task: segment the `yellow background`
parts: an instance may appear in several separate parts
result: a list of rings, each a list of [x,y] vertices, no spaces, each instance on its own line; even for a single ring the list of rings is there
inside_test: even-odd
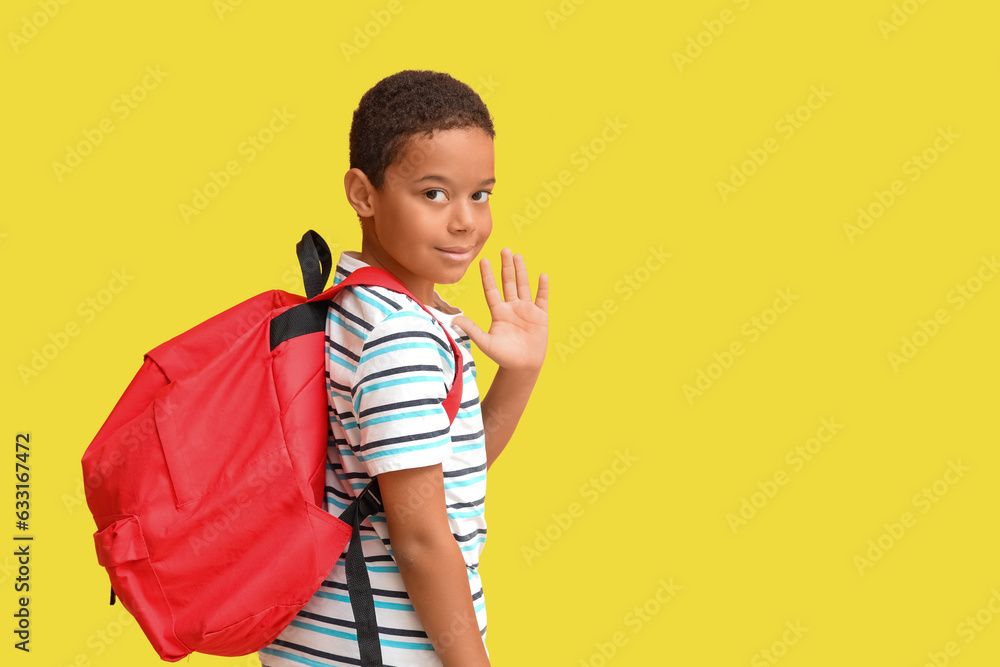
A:
[[[445,70],[479,90],[496,120],[497,175],[489,256],[510,245],[552,277],[550,347],[543,378],[514,440],[490,476],[490,539],[483,560],[491,656],[498,665],[924,665],[932,658],[962,667],[1000,665],[1000,620],[988,605],[1000,583],[997,327],[1000,284],[984,262],[998,253],[998,5],[990,2],[719,0],[676,3],[604,2],[472,3],[401,0],[350,3],[54,1],[11,0],[0,10],[4,147],[0,170],[0,268],[5,295],[2,436],[8,443],[0,531],[13,554],[13,445],[17,432],[31,432],[31,653],[13,649],[14,556],[0,556],[2,664],[133,666],[159,663],[137,626],[106,603],[108,579],[93,555],[91,518],[83,502],[79,459],[149,348],[232,304],[271,287],[300,291],[293,248],[304,229],[316,228],[340,250],[357,247],[360,234],[342,191],[351,114],[362,93],[382,77],[406,67]],[[179,211],[232,159],[241,171],[188,223]],[[251,162],[239,145],[268,125],[275,107],[295,116]],[[474,270],[460,284],[453,300],[484,325],[488,317]],[[105,121],[114,127],[68,174],[52,167]],[[846,232],[859,213],[892,196],[894,201],[859,235]],[[829,440],[797,470],[794,451],[819,433]],[[188,664],[251,667],[257,659],[198,656]],[[724,199],[718,187],[737,169],[750,176]],[[44,348],[53,355],[36,375],[20,374]],[[744,500],[759,505],[744,525],[733,523]],[[701,395],[684,394],[701,372],[712,382]],[[913,159],[925,153],[935,161],[913,181]],[[795,299],[782,313],[769,312],[781,290]],[[888,532],[908,511],[914,519],[898,539]],[[496,370],[478,354],[483,389]],[[904,338],[922,345],[901,365]],[[843,425],[831,439],[822,419]]]

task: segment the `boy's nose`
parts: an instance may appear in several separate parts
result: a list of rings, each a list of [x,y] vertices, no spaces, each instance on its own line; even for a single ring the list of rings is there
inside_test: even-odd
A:
[[[474,212],[470,204],[466,203],[464,204],[458,204],[453,207],[451,217],[449,223],[449,228],[453,231],[457,232],[471,230],[475,225],[475,219]]]

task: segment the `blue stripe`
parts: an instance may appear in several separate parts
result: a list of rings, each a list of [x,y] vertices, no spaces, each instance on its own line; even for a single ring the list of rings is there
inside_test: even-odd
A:
[[[268,647],[259,650],[259,652],[266,655],[270,655],[313,667],[329,667],[330,663],[326,662],[321,662],[283,651],[279,651]]]
[[[366,461],[384,456],[405,453],[449,445],[450,443],[450,438],[446,437],[436,441],[420,445],[392,448],[383,450],[379,450],[369,453],[363,454],[363,460]]]
[[[412,605],[374,600],[374,606],[378,608],[414,612],[415,610]],[[335,594],[320,590],[315,593],[316,596],[341,602],[350,603],[350,597],[347,595]]]
[[[436,343],[421,341],[412,341],[414,342],[396,344],[383,347],[379,347],[375,350],[363,355],[359,363],[364,364],[376,357],[386,354],[402,350],[410,350],[419,348],[435,350],[447,362],[452,373],[454,372],[454,358],[445,354],[441,347]]]
[[[352,399],[351,395],[349,393],[345,393],[329,387],[329,382],[328,385],[328,391],[330,395],[335,396],[341,399],[346,402],[350,403]]]
[[[399,572],[398,567],[392,566],[373,566],[369,565],[367,569],[371,572],[375,572],[392,573],[398,574]]]
[[[328,494],[325,496],[328,507],[330,504],[341,510],[347,509],[349,506],[349,504],[343,503],[338,497]]]
[[[354,335],[358,338],[364,340],[366,335],[354,327],[350,325],[337,315],[331,309],[328,313],[327,319],[335,322],[341,326],[341,327]]]
[[[442,410],[437,409],[435,410],[424,410],[385,416],[371,419],[360,424],[360,428],[366,428],[373,425],[416,417],[431,416],[442,415]]]
[[[462,410],[457,413],[457,418],[466,418],[473,417],[477,415],[481,414],[481,404],[477,404],[474,409],[468,410]]]
[[[392,313],[385,318],[385,321],[408,317],[416,318],[428,323],[436,330],[440,330],[436,323],[429,315],[419,308],[419,306],[414,305],[414,310],[403,310]]]
[[[460,547],[460,550],[464,552],[474,550],[483,544],[485,544],[485,537],[481,537],[471,544]]]
[[[476,477],[462,480],[446,482],[444,486],[446,489],[467,486],[486,480],[486,474],[485,473]]]
[[[369,296],[360,290],[353,290],[354,296],[360,300],[370,305],[380,311],[383,315],[388,316],[393,312],[384,305]]]
[[[394,379],[381,382],[365,387],[365,391],[373,391],[399,385],[426,382],[438,385],[442,384],[442,377],[426,376],[415,376],[411,377]]]
[[[336,630],[327,627],[308,624],[294,619],[290,625],[299,628],[319,633],[346,639],[356,642],[357,638],[356,633],[344,632]],[[428,643],[425,644],[419,643],[388,640],[381,636],[380,640],[381,646],[390,646],[395,648],[417,650],[433,650],[432,644]],[[311,662],[305,664],[312,664],[312,660]]]
[[[336,354],[331,353],[327,355],[329,360],[339,365],[353,373],[357,373],[357,367],[351,363],[336,355]]]
[[[353,402],[354,411],[356,414],[360,411],[360,400],[364,392],[378,390],[406,384],[423,383],[428,383],[436,385],[442,385],[442,381],[441,377],[425,376],[414,376],[380,382],[366,387],[359,391]]]

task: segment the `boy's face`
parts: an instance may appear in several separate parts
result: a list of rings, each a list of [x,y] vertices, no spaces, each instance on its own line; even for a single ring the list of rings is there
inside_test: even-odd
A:
[[[387,168],[382,191],[374,190],[371,195],[372,217],[363,224],[364,235],[361,257],[366,263],[387,269],[398,278],[424,303],[434,304],[433,291],[436,284],[451,284],[461,279],[484,245],[492,230],[489,195],[495,181],[493,140],[480,128],[462,128],[434,132],[430,139],[421,134],[410,140],[395,163]]]

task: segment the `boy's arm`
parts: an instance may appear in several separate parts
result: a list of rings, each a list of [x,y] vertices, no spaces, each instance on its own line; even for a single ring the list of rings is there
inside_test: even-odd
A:
[[[500,367],[488,392],[482,401],[482,406],[488,467],[496,460],[510,439],[527,403],[538,377],[546,352],[548,332],[548,278],[546,274],[540,274],[536,298],[532,303],[528,273],[522,256],[513,254],[506,248],[501,251],[501,281],[503,289],[502,297],[497,287],[488,258],[481,260],[480,267],[484,292],[492,320],[489,332],[485,332],[467,317],[455,317],[455,323],[466,331],[479,348]]]
[[[485,434],[485,444],[488,469],[499,456],[509,441],[526,406],[540,372],[528,370],[523,371],[511,370],[500,367],[481,405]]]
[[[419,618],[438,655],[445,667],[487,667],[489,663],[474,610],[465,563],[448,523],[441,464],[382,473],[378,477],[394,559],[398,566],[408,594]]]

